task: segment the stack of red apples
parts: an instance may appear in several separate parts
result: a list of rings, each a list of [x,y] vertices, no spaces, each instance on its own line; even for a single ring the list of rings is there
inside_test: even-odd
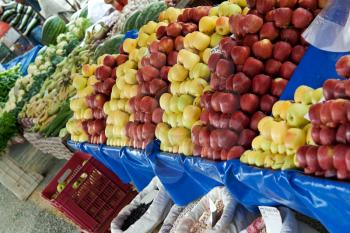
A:
[[[251,11],[246,15],[236,15],[230,17],[230,29],[236,39],[228,38],[222,39],[219,46],[220,51],[212,54],[208,62],[209,68],[212,72],[210,84],[213,90],[204,94],[201,99],[202,114],[201,119],[207,125],[200,128],[196,127],[193,133],[198,134],[199,142],[196,146],[202,148],[201,156],[217,160],[239,158],[243,152],[251,147],[251,142],[257,134],[257,127],[259,120],[270,113],[274,103],[278,100],[297,66],[301,60],[307,48],[307,44],[300,35],[307,28],[319,11],[318,0],[257,0],[250,2]]]
[[[304,146],[299,149],[297,155],[297,162],[301,168],[303,168],[306,174],[313,174],[317,176],[336,177],[339,179],[350,179],[350,89],[350,80],[343,80],[329,79],[323,84],[324,96],[326,101],[312,106],[309,111],[309,115],[312,125],[312,139],[318,146]],[[337,62],[336,69],[339,75],[343,77],[350,78],[350,56],[344,56]]]

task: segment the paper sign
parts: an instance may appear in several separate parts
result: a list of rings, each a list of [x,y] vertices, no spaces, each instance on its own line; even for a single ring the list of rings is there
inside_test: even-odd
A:
[[[280,213],[278,209],[274,207],[263,206],[259,206],[259,209],[261,213],[263,219],[265,223],[266,229],[266,233],[280,233],[282,228],[282,219]]]

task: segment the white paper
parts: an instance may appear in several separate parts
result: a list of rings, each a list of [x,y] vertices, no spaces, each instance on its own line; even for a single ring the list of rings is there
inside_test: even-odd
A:
[[[265,223],[267,233],[280,233],[282,228],[282,220],[281,215],[278,209],[274,207],[263,206],[259,206],[259,209],[261,213],[263,219]]]

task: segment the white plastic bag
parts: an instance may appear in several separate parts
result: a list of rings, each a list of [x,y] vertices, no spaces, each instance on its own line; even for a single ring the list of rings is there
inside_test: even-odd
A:
[[[134,200],[120,212],[116,218],[112,221],[111,226],[111,233],[119,233],[123,232],[132,233],[146,233],[151,232],[164,220],[167,215],[173,204],[171,198],[170,198],[161,184],[158,178],[154,178],[146,188],[136,196]],[[155,191],[157,191],[152,203],[144,215],[132,225],[125,231],[122,231],[121,228],[124,222],[129,216],[131,211],[141,204],[143,199],[149,194]]]
[[[320,13],[314,20],[311,25],[307,28],[303,34],[303,36],[307,42],[316,47],[322,50],[333,52],[346,52],[350,51],[350,1],[346,0],[329,0],[328,5]]]
[[[88,18],[92,21],[90,22],[95,23],[97,22],[103,17],[110,14],[111,12],[115,11],[115,10],[112,5],[108,4],[105,3],[104,0],[89,0],[88,3]]]
[[[186,233],[190,232],[191,228],[199,221],[204,212],[210,211],[209,203],[210,199],[214,202],[217,200],[222,200],[224,207],[223,212],[221,216],[213,228],[207,230],[204,232],[213,233],[224,233],[229,232],[229,225],[232,223],[237,203],[231,196],[228,190],[224,187],[217,187],[212,190],[205,196],[201,199],[191,212],[188,213],[180,222],[178,226],[176,226],[175,233]]]
[[[182,207],[175,205],[173,205],[166,218],[165,219],[161,228],[159,231],[159,233],[169,233],[170,231],[173,227],[176,220],[180,214],[185,208],[186,207]]]

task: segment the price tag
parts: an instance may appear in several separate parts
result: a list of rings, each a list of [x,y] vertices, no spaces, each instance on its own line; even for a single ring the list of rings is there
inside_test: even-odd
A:
[[[267,233],[280,233],[282,228],[282,219],[280,213],[278,209],[274,207],[263,206],[259,206],[259,209],[261,213],[263,219],[265,223]]]
[[[218,220],[218,218],[217,209],[215,203],[211,200],[213,199],[209,198],[209,205],[210,211],[211,213],[209,222],[212,228],[213,227],[214,227]]]

